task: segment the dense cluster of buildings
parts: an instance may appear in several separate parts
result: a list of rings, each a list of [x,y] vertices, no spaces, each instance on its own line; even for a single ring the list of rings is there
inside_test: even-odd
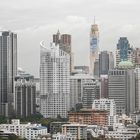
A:
[[[72,50],[71,35],[67,34],[60,34],[60,31],[53,35],[53,39],[49,46],[45,46],[43,40],[40,44],[40,77],[36,78],[32,75],[27,73],[21,69],[17,69],[17,34],[10,31],[1,31],[0,34],[0,115],[3,116],[10,117],[15,116],[19,118],[25,118],[33,115],[38,112],[42,114],[44,118],[56,118],[59,116],[62,118],[68,118],[68,122],[64,124],[61,123],[61,133],[56,133],[53,135],[53,139],[86,139],[89,132],[92,136],[96,137],[102,134],[110,138],[120,138],[120,136],[125,139],[125,134],[129,134],[126,139],[136,135],[140,129],[133,125],[132,127],[132,122],[137,123],[140,119],[139,111],[140,113],[140,48],[135,48],[131,46],[127,38],[128,37],[120,37],[116,46],[115,56],[111,51],[99,51],[99,32],[98,25],[94,23],[91,27],[90,36],[90,67],[84,65],[80,66],[74,66],[74,58]],[[40,133],[43,135],[48,132],[41,126],[32,126],[29,124],[23,125],[18,129],[23,128],[28,131],[23,132],[18,130],[16,131],[13,125],[21,126],[17,120],[16,122],[6,126],[5,124],[0,125],[0,129],[5,129],[11,132],[17,133],[17,135],[24,136],[24,138],[33,139],[24,132],[33,133],[37,137]],[[128,115],[132,120],[129,126],[119,121],[120,117],[124,114]],[[113,131],[108,131],[105,127],[113,127]],[[134,128],[133,133],[130,134],[130,128]],[[32,130],[36,130],[37,132],[32,132]],[[118,128],[114,126],[118,124]],[[59,123],[57,127],[60,127]]]

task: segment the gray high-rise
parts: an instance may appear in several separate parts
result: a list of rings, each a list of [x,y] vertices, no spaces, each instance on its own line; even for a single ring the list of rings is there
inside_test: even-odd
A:
[[[105,51],[101,51],[99,55],[99,75],[107,75],[109,70],[114,68],[114,56],[112,52]]]
[[[109,66],[109,55],[107,51],[102,51],[99,55],[99,73],[100,75],[104,75],[108,74]]]
[[[83,85],[83,108],[92,109],[92,106],[94,99],[99,99],[100,97],[100,90],[99,83],[96,81],[92,81],[88,82]]]
[[[15,77],[15,91],[14,102],[14,106],[15,112],[17,117],[27,117],[32,115],[35,114],[36,110],[35,96],[36,94],[36,85],[34,79],[34,77],[32,75],[24,73],[25,74],[20,74],[20,75]]]
[[[17,35],[14,33],[10,31],[1,31],[0,34],[0,115],[6,116],[10,116],[13,111],[13,101],[14,83],[14,78],[17,72]]]
[[[132,69],[112,69],[114,70],[109,70],[108,83],[108,89],[109,99],[114,99],[116,104],[116,108],[117,114],[121,114],[125,113],[126,114],[133,113],[135,110],[135,77],[134,70]]]

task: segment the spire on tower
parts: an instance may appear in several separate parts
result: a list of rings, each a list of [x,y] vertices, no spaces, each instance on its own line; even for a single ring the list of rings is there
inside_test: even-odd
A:
[[[60,32],[58,28],[57,34],[60,34]]]

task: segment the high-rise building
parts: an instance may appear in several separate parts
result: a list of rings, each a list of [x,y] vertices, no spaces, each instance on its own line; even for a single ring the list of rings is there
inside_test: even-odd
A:
[[[99,59],[96,59],[94,63],[94,76],[95,78],[99,78]]]
[[[109,70],[108,83],[108,93],[109,99],[114,99],[116,104],[116,108],[117,114],[126,114],[133,113],[135,110],[135,77],[134,70],[132,69],[128,69],[126,68],[126,64],[124,64],[126,69],[122,69],[122,66],[121,69],[117,69]]]
[[[114,56],[113,52],[108,52],[109,54],[109,70],[113,69],[114,67]]]
[[[14,77],[16,76],[17,72],[17,35],[14,33],[10,31],[1,31],[0,34],[0,115],[7,116],[11,116],[13,112],[13,104],[14,86]]]
[[[96,60],[97,59],[98,59],[99,45],[99,34],[98,25],[94,23],[95,24],[91,25],[90,36],[90,74],[93,75],[94,75],[94,64]]]
[[[108,74],[109,66],[109,55],[107,51],[101,51],[99,55],[99,74],[102,75],[107,75]]]
[[[140,65],[140,48],[137,48],[133,50],[134,53],[135,65]]]
[[[140,68],[136,68],[135,70],[136,76],[136,111],[140,111]]]
[[[108,75],[100,75],[100,82],[101,86],[100,90],[101,90],[100,98],[108,98]]]
[[[59,48],[64,51],[70,55],[70,72],[72,72],[74,66],[73,61],[73,56],[71,44],[71,35],[67,34],[63,34],[61,35],[59,31],[59,29],[57,33],[53,35],[53,43],[55,43],[55,45],[59,45]]]
[[[15,77],[15,90],[14,101],[14,105],[15,113],[17,117],[22,117],[20,118],[28,117],[36,113],[36,97],[35,99],[36,93],[36,85],[34,81],[34,77],[32,75],[24,73],[25,74],[20,75]]]
[[[40,93],[41,113],[45,118],[50,117],[55,118],[59,115],[64,118],[67,116],[67,111],[68,111],[70,107],[69,103],[70,89],[70,58],[69,54],[59,48],[59,45],[55,46],[55,44],[51,44],[51,46],[49,47],[45,47],[42,41],[41,45],[40,64]]]
[[[94,99],[99,99],[100,97],[100,90],[99,83],[95,81],[90,81],[92,82],[85,83],[83,87],[83,108],[85,108],[89,109],[87,108],[91,109],[92,108],[92,104]]]
[[[70,77],[70,108],[75,108],[75,105],[78,103],[82,103],[83,93],[83,88],[84,84],[92,81],[95,81],[95,78],[93,76],[86,74],[76,74],[71,76]]]
[[[116,66],[118,66],[119,62],[123,61],[127,61],[128,60],[132,62],[133,63],[134,63],[133,52],[133,48],[131,48],[128,40],[126,37],[120,37],[120,38],[117,45],[116,56]]]

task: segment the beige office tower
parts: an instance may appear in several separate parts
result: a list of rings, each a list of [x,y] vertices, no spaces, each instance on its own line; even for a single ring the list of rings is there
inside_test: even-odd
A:
[[[94,64],[97,59],[98,59],[99,45],[99,34],[98,25],[94,23],[95,24],[91,25],[90,38],[90,74],[93,75],[94,75]]]

